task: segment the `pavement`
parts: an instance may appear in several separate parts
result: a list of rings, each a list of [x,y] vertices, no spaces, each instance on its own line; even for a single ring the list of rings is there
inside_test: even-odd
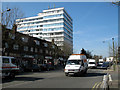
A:
[[[112,80],[108,82],[109,88],[109,90],[120,90],[120,82],[119,84],[120,80],[117,78],[119,78],[120,70],[120,63],[118,66],[117,64],[114,71],[114,69],[112,65],[111,68],[110,67],[107,71],[111,76],[111,78]]]

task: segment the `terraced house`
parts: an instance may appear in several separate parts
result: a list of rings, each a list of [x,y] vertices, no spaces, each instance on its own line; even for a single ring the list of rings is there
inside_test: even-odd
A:
[[[24,34],[17,32],[13,29],[14,30],[8,29],[7,29],[4,27],[2,27],[2,55],[5,56],[11,56],[17,58],[17,59],[19,63],[23,63],[27,62],[29,66],[30,65],[31,65],[30,63],[34,61],[34,63],[39,64],[44,64],[45,59],[50,61],[50,59],[53,64],[54,64],[54,60],[58,59],[58,58],[63,56],[62,52],[61,51],[54,43],[55,42],[51,42],[44,40],[42,40],[38,38],[34,37]]]

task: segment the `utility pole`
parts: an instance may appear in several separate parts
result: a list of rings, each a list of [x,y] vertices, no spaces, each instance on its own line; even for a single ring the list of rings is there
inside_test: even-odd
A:
[[[112,38],[113,44],[113,62],[114,60],[114,38]]]
[[[114,54],[114,38],[112,38],[113,44],[113,68],[115,72],[115,67],[116,67],[115,63]]]

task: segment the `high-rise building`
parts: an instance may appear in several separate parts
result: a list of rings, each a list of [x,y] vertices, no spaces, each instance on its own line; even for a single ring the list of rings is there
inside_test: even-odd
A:
[[[46,10],[43,10],[43,12],[39,13],[38,16],[30,17],[21,19],[17,19],[16,21],[17,27],[17,31],[22,33],[25,34],[29,34],[31,36],[43,39],[49,41],[50,41],[54,40],[55,44],[61,48],[61,50],[64,50],[64,48],[68,49],[70,53],[71,52],[72,54],[73,48],[73,23],[72,23],[73,21],[69,14],[65,11],[64,7],[60,8],[54,8]]]

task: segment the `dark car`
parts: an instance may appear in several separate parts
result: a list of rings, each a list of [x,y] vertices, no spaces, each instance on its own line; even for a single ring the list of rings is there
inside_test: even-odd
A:
[[[41,69],[39,65],[37,64],[33,64],[32,70],[35,71],[41,71]]]
[[[108,68],[110,64],[108,63],[110,62],[105,62],[101,65],[98,65],[97,68],[106,69]]]
[[[54,66],[50,64],[44,64],[41,66],[42,68],[41,67],[42,71],[47,71],[54,70]]]

